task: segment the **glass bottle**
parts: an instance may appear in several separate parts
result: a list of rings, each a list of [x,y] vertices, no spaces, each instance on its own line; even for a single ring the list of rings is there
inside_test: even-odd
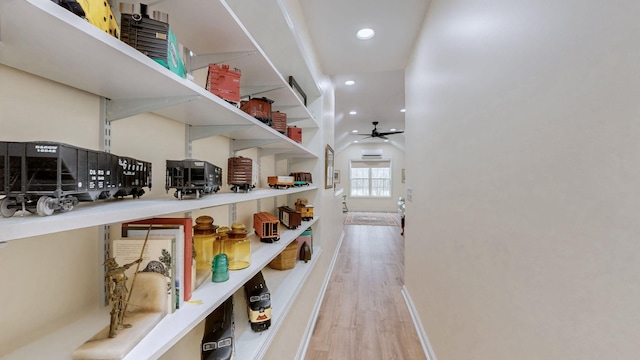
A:
[[[224,252],[229,258],[229,270],[238,270],[246,268],[250,265],[251,257],[251,246],[249,237],[244,224],[239,223],[235,223],[231,225],[231,230],[228,234],[228,239],[223,244]]]
[[[229,227],[225,226],[220,226],[217,230],[217,238],[214,242],[213,249],[213,254],[214,256],[218,254],[225,253],[224,250],[224,245],[225,241],[228,241],[228,233],[231,229]],[[229,254],[226,255],[229,256]]]
[[[196,218],[195,223],[193,240],[194,238],[194,246],[196,253],[196,270],[211,270],[211,263],[214,255],[214,242],[217,237],[216,230],[218,226],[213,224],[214,219],[210,216],[204,215]]]

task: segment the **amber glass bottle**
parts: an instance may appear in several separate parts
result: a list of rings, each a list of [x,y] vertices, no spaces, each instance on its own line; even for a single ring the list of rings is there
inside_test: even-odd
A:
[[[225,226],[220,226],[217,230],[217,238],[214,242],[213,250],[214,252],[214,256],[221,253],[225,253],[224,250],[224,243],[229,240],[228,239],[228,233],[231,229],[229,227]],[[228,253],[227,255],[228,259],[230,259]]]
[[[194,227],[194,245],[196,253],[196,270],[211,270],[211,263],[214,255],[214,243],[217,237],[216,229],[219,227],[213,224],[214,219],[212,217],[204,215],[196,218],[196,223]]]
[[[247,236],[247,232],[244,224],[239,223],[235,223],[231,225],[231,230],[228,234],[228,240],[224,241],[223,246],[224,253],[229,257],[229,270],[238,270],[246,268],[250,265],[251,259],[251,246],[249,237]]]

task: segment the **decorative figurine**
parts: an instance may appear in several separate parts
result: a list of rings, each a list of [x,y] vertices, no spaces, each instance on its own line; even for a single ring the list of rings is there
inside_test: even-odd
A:
[[[124,315],[127,299],[128,290],[126,286],[127,278],[125,274],[126,270],[133,265],[141,262],[143,258],[140,258],[135,261],[125,265],[119,266],[115,258],[110,258],[105,261],[107,269],[105,276],[108,285],[109,293],[109,299],[113,306],[110,314],[111,316],[109,333],[109,337],[113,339],[117,335],[116,330],[131,327],[127,324],[123,324]]]

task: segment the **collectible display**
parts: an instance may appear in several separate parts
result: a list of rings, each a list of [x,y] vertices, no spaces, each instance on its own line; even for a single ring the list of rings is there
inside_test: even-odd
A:
[[[234,322],[233,309],[234,305],[233,300],[233,296],[231,296],[205,318],[205,329],[201,344],[201,360],[229,360],[233,359],[235,350],[234,331],[235,327]]]
[[[131,9],[134,7],[121,6],[121,29],[120,40],[131,46],[181,77],[186,77],[186,72],[179,49],[180,49],[176,36],[168,24],[168,15],[158,11],[153,12],[154,18],[150,17],[147,12],[147,5],[140,4],[139,9],[140,13],[127,13],[127,9]]]
[[[268,176],[268,181],[269,187],[279,189],[284,189],[295,186],[294,185],[294,177],[292,176]]]
[[[250,158],[240,156],[238,157],[232,157],[228,159],[227,182],[231,186],[231,190],[235,192],[242,191],[247,192],[256,187],[258,183],[258,166],[256,162]]]
[[[245,100],[241,101],[240,109],[250,115],[264,123],[269,126],[273,126],[272,117],[271,105],[274,101],[265,97],[260,98],[250,98],[249,100]]]
[[[301,213],[301,218],[305,221],[309,221],[313,219],[314,215],[314,207],[312,204],[308,204],[308,200],[305,198],[298,198],[295,204],[295,209]]]
[[[272,127],[279,132],[283,134],[286,134],[287,128],[287,114],[279,111],[274,111],[271,113],[272,117],[272,123],[273,123]]]
[[[43,216],[52,215],[55,211],[64,212],[72,210],[81,201],[91,201],[129,196],[136,198],[144,194],[144,187],[151,188],[151,163],[100,151],[85,149],[62,143],[52,142],[8,142],[0,141],[0,195],[7,196],[0,201],[0,214],[4,217],[11,217],[17,210],[23,210]]]
[[[255,231],[256,235],[259,237],[261,242],[272,243],[280,239],[279,223],[279,219],[274,216],[270,213],[266,212],[258,212],[253,215],[253,224]]]
[[[220,65],[216,64],[209,64],[208,69],[207,78],[205,88],[212,93],[225,100],[232,103],[237,104],[240,102],[240,87],[241,71],[236,68],[230,69],[229,65],[223,64]]]
[[[223,253],[218,253],[220,254],[215,255],[211,265],[212,275],[212,282],[223,282],[229,280],[229,276],[228,259],[227,255]]]
[[[290,229],[295,229],[301,225],[302,218],[301,217],[301,213],[287,206],[278,207],[279,213],[279,219],[281,223]]]
[[[295,126],[288,126],[287,129],[287,137],[298,143],[302,143],[302,129]]]
[[[255,332],[260,332],[268,329],[271,324],[271,300],[270,293],[261,271],[260,271],[244,285],[244,291],[247,307],[248,316],[251,328]]]
[[[117,38],[120,38],[120,29],[109,4],[106,0],[78,0],[78,2],[82,7],[85,13],[85,17],[88,22],[109,34]]]
[[[167,192],[171,189],[176,189],[174,196],[178,199],[183,199],[183,196],[193,195],[197,200],[204,194],[216,193],[222,187],[222,169],[215,165],[205,161],[190,159],[182,160],[166,160],[166,183],[165,188]]]
[[[312,183],[312,174],[309,172],[293,172],[289,174],[289,175],[294,177],[294,181],[295,185],[299,186],[304,185],[308,185]]]

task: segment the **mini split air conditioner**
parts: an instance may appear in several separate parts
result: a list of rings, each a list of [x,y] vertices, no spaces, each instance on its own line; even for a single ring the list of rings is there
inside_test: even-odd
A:
[[[383,154],[382,149],[365,149],[367,150],[362,150],[361,155],[361,159],[364,160],[378,160],[382,159]]]

